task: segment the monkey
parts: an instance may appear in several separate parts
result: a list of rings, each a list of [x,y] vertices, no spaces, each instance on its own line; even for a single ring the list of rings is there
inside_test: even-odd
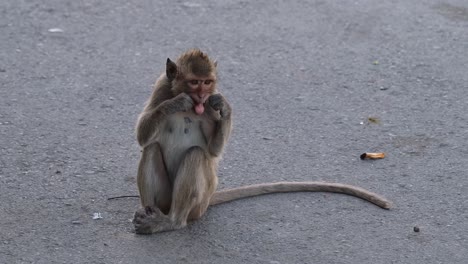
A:
[[[310,182],[288,182],[266,183],[216,191],[218,182],[217,167],[232,129],[232,108],[223,95],[217,90],[217,62],[213,60],[205,53],[198,49],[190,49],[180,55],[175,62],[168,58],[166,62],[166,70],[157,80],[152,93],[137,121],[136,130],[137,140],[142,149],[141,157],[138,165],[137,182],[140,200],[142,207],[135,212],[133,222],[136,234],[148,234],[179,229],[185,227],[188,222],[199,219],[206,211],[209,206],[243,198],[265,194],[283,192],[314,191],[343,193],[361,198],[386,209],[392,207],[390,202],[376,194],[355,186],[336,183]]]

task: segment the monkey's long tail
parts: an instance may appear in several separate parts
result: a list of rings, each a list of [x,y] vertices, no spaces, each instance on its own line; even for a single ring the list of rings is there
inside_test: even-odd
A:
[[[217,191],[212,197],[210,201],[210,205],[214,205],[244,198],[273,193],[292,192],[325,192],[340,193],[358,197],[374,204],[384,209],[390,209],[392,203],[379,195],[356,186],[337,183],[313,182],[278,182],[276,183],[267,183],[244,186],[236,188]]]

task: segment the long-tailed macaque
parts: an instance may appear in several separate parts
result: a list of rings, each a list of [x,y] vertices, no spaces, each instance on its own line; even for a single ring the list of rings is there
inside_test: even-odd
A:
[[[218,181],[216,173],[218,162],[231,131],[231,108],[227,101],[217,90],[217,74],[216,63],[200,50],[194,49],[182,54],[175,63],[167,58],[166,71],[158,79],[153,92],[138,120],[136,131],[138,143],[142,146],[142,156],[139,164],[137,180],[142,208],[136,211],[133,221],[136,233],[146,234],[183,228],[190,221],[200,218],[209,206],[237,199],[269,193],[307,191],[337,192],[359,197],[386,209],[390,209],[390,203],[382,197],[360,188],[344,184],[313,182],[282,182],[253,185],[215,192]]]

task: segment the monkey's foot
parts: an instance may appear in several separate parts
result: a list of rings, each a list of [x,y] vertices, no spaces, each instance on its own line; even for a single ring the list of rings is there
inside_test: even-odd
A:
[[[146,207],[140,209],[136,211],[134,217],[133,222],[135,229],[136,234],[150,234],[158,232],[173,230],[172,225],[170,219],[165,215],[157,208],[150,207]]]

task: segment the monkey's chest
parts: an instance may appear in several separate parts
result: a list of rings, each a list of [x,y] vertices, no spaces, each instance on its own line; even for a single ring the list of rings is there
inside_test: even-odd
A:
[[[195,146],[205,147],[207,143],[206,135],[204,135],[204,125],[203,121],[199,118],[195,116],[188,114],[184,115],[180,114],[176,114],[169,117],[164,127],[163,136],[165,143],[160,142],[166,145],[170,148],[179,148],[186,149]]]
[[[213,132],[214,124],[208,120],[203,115],[199,116],[193,113],[184,112],[175,114],[168,117],[159,136],[159,142],[162,148],[164,158],[168,173],[169,173],[170,177],[174,176],[179,165],[187,150],[192,147],[197,146],[207,151],[207,146],[210,138]]]

